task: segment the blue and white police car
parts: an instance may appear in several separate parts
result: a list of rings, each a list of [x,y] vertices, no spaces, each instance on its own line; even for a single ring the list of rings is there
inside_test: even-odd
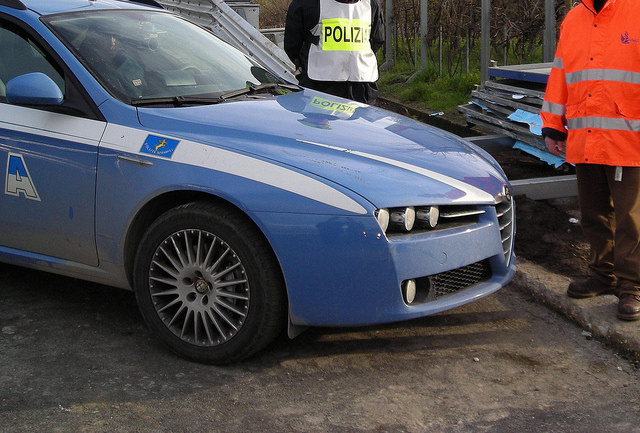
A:
[[[304,89],[277,76],[204,29],[165,9],[117,0],[0,0],[0,211],[0,261],[133,290],[145,322],[168,347],[187,358],[206,363],[228,363],[254,354],[287,328],[291,336],[308,326],[352,326],[392,322],[422,317],[472,302],[503,287],[514,276],[514,206],[505,174],[488,154],[459,137],[381,109]]]

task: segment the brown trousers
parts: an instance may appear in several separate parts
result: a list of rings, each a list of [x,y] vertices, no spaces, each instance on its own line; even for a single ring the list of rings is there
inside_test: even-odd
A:
[[[621,179],[616,180],[616,167],[592,164],[576,164],[576,171],[579,203],[581,214],[581,224],[583,232],[590,245],[590,260],[589,267],[591,275],[604,283],[616,284],[616,294],[629,293],[640,294],[640,167],[623,167]]]

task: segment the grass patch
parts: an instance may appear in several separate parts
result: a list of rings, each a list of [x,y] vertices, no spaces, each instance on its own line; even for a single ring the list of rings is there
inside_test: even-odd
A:
[[[438,47],[434,46],[429,48],[430,52],[429,61],[424,71],[416,75],[416,69],[411,61],[413,54],[406,52],[406,48],[413,44],[397,43],[396,48],[395,63],[391,71],[381,71],[378,83],[381,96],[398,100],[402,102],[414,104],[432,111],[442,111],[448,114],[457,114],[457,106],[468,102],[475,86],[481,84],[480,77],[480,41],[473,41],[469,56],[469,73],[459,70],[460,64],[456,67],[449,67],[445,60],[442,66],[442,78],[438,66]],[[541,62],[542,56],[541,51],[543,46],[539,45],[528,48],[526,58],[513,54],[523,50],[512,41],[507,52],[507,58],[505,62],[503,48],[492,47],[491,59],[502,59],[502,63],[511,65]],[[443,46],[444,52],[443,58],[462,59],[461,54],[464,47],[455,48],[445,42]],[[383,64],[385,59],[381,49],[378,55],[379,65]]]
[[[480,81],[479,73],[460,74],[452,77],[438,77],[438,71],[433,67],[428,67],[417,76],[411,67],[401,65],[397,65],[390,71],[382,71],[378,83],[381,96],[396,99],[402,102],[411,103],[437,111],[442,111],[446,113],[456,113],[458,105],[468,102],[471,92]]]

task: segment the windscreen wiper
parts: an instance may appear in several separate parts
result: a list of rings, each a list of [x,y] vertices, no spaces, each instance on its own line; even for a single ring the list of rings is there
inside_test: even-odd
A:
[[[147,98],[136,99],[131,101],[131,105],[138,107],[158,105],[172,105],[176,107],[191,105],[196,105],[217,104],[241,96],[251,94],[256,94],[266,90],[274,90],[279,93],[283,93],[302,90],[301,87],[293,84],[277,83],[269,83],[257,85],[251,84],[244,88],[239,89],[223,93],[219,96],[215,97],[187,96],[181,95],[169,97]]]
[[[170,104],[176,107],[190,105],[196,105],[217,104],[225,101],[220,97],[207,97],[189,96],[177,95],[179,96],[168,97],[148,98],[136,99],[131,101],[131,105],[138,107],[145,106]]]
[[[292,84],[282,83],[267,83],[265,84],[256,85],[252,84],[248,84],[247,87],[224,93],[220,97],[220,99],[225,100],[233,99],[234,98],[245,95],[250,95],[258,93],[265,90],[273,90],[284,93],[288,91],[299,91],[303,89],[300,86]]]

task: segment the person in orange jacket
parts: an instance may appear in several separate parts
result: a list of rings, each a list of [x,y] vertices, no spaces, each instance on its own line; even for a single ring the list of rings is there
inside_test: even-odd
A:
[[[640,320],[640,9],[634,0],[583,0],[570,10],[561,25],[558,46],[548,82],[541,114],[546,148],[555,155],[566,154],[566,161],[575,164],[582,229],[591,246],[588,278],[570,283],[566,294],[574,298],[585,298],[608,294],[618,295],[617,318],[624,320]]]

